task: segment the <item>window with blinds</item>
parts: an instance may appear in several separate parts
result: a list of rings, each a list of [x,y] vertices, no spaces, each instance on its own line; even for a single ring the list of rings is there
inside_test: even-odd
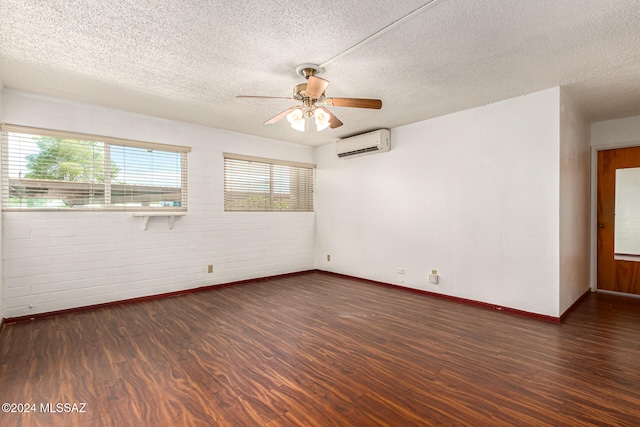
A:
[[[130,210],[135,211],[158,210],[187,211],[187,154],[191,148],[161,144],[3,124],[2,135],[3,210],[62,209],[82,210]]]
[[[312,212],[314,208],[313,200],[314,176],[315,165],[311,164],[291,162],[224,153],[224,199],[225,211],[281,211]]]

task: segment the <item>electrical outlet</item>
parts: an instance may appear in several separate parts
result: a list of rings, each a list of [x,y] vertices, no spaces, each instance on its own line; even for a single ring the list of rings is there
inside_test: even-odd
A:
[[[397,268],[397,274],[405,274],[405,272],[404,268]]]
[[[428,278],[430,283],[433,284],[438,284],[439,280],[439,277],[437,273],[437,270],[431,270],[431,274],[429,274]]]
[[[213,265],[208,265],[208,273],[213,273]]]

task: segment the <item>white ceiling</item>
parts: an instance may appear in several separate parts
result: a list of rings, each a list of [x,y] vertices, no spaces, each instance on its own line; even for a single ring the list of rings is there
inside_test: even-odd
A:
[[[320,0],[313,2],[278,0],[159,1],[155,0],[50,0],[46,1],[2,0],[0,4],[0,79],[4,88],[27,91],[301,144],[320,145],[339,138],[374,129],[394,127],[560,85],[567,86],[591,122],[640,114],[640,0],[435,0],[425,7],[429,0]],[[382,110],[332,107],[331,111],[346,124],[338,129],[300,133],[290,128],[286,120],[267,126],[261,123],[294,104],[288,101],[235,99],[235,95],[291,96],[294,85],[305,81],[294,72],[299,63],[327,63],[321,76],[330,81],[327,97],[382,98]],[[337,56],[417,9],[419,11],[342,56]]]

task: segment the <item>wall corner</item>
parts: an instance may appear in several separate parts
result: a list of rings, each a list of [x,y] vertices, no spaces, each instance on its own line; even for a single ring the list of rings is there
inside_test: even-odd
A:
[[[559,232],[560,275],[559,280],[559,313],[563,313],[577,301],[591,287],[591,243],[591,152],[590,148],[591,128],[582,111],[581,106],[575,102],[569,89],[562,87],[560,91],[559,106],[560,117],[559,128],[560,171]]]

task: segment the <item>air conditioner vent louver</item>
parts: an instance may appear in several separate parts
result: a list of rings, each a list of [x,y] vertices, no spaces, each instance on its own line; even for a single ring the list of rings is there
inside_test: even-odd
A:
[[[343,157],[347,157],[352,156],[369,153],[381,150],[376,146],[374,147],[369,147],[362,149],[352,151],[338,154],[338,157],[342,158]]]
[[[390,131],[386,129],[381,129],[375,131],[342,139],[336,142],[336,153],[339,158],[347,158],[371,154],[388,151],[390,150]]]

